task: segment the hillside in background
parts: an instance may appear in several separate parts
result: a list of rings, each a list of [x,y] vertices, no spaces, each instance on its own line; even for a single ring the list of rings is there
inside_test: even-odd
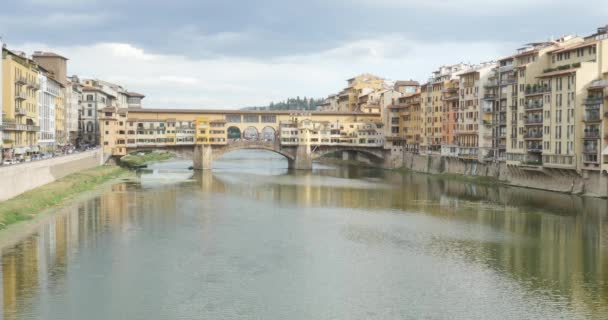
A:
[[[295,98],[288,98],[287,100],[278,102],[270,102],[270,104],[266,106],[254,106],[242,108],[242,109],[247,110],[316,110],[323,102],[324,98],[309,98],[305,97],[301,98],[297,97]]]

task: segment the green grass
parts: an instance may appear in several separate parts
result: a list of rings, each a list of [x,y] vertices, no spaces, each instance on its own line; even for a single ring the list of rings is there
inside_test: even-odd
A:
[[[126,155],[120,158],[120,164],[130,168],[139,167],[151,163],[170,159],[174,157],[174,155],[170,153],[164,152],[145,152],[144,150],[143,155],[137,155],[141,152],[135,152],[131,154]]]
[[[46,209],[62,204],[76,195],[85,191],[92,190],[99,185],[116,178],[126,173],[128,171],[116,166],[100,166],[69,175],[53,182],[26,192],[16,197],[0,203],[0,229],[3,229],[10,225],[18,222],[32,219],[38,214]]]

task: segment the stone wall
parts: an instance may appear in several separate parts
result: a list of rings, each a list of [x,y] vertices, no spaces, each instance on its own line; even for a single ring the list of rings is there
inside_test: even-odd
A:
[[[582,175],[573,170],[567,170],[544,168],[527,168],[515,166],[507,166],[505,162],[493,163],[480,163],[475,160],[465,160],[456,158],[444,157],[440,155],[421,155],[405,152],[403,158],[403,167],[412,171],[433,174],[455,174],[467,176],[492,178],[509,185],[554,191],[598,197],[608,197],[608,175],[598,172],[586,172]]]
[[[0,166],[0,201],[7,200],[27,191],[54,181],[69,174],[93,167],[102,165],[103,157],[101,149],[89,151],[48,159],[8,166]]]

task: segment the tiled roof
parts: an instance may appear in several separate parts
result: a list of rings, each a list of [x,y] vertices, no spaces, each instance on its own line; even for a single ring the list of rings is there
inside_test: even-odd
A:
[[[53,52],[36,52],[32,55],[34,58],[39,57],[50,57],[59,58],[63,59],[68,60],[67,58]]]

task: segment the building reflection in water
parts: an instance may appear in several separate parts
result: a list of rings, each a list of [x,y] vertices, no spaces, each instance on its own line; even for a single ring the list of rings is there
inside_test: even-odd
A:
[[[489,185],[482,185],[443,179],[431,176],[360,168],[341,167],[333,170],[299,171],[276,175],[256,175],[252,173],[219,172],[196,172],[191,181],[154,188],[131,183],[121,183],[99,196],[64,209],[65,213],[56,216],[36,233],[2,253],[2,277],[3,319],[16,319],[38,301],[66,287],[71,260],[77,254],[97,245],[105,237],[127,237],[134,232],[154,232],[155,226],[176,224],[179,201],[189,201],[182,195],[200,192],[269,202],[274,205],[307,208],[322,208],[329,207],[350,208],[367,212],[385,211],[397,214],[421,213],[438,221],[456,222],[470,226],[472,232],[498,231],[504,238],[478,240],[438,237],[426,245],[435,252],[456,253],[475,263],[481,263],[517,281],[534,292],[551,292],[570,298],[572,307],[592,310],[594,314],[608,313],[608,262],[607,255],[608,234],[605,229],[608,209],[606,200],[580,197],[536,190]]]

